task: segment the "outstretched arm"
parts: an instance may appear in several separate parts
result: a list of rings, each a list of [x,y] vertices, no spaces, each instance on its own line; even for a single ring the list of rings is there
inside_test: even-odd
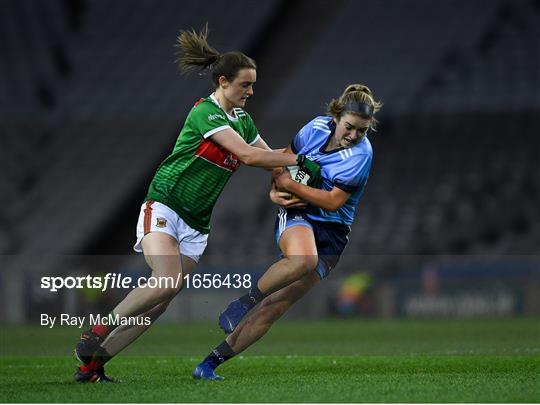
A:
[[[272,168],[292,165],[296,165],[297,156],[295,155],[281,153],[280,151],[271,151],[264,141],[260,138],[255,144],[259,141],[259,146],[265,146],[265,149],[247,144],[241,136],[233,130],[229,128],[216,133],[211,137],[212,141],[226,149],[237,156],[241,162],[249,166]]]
[[[269,146],[259,134],[255,142],[251,143],[251,146],[262,149],[270,151],[272,151],[272,150]],[[281,152],[281,148],[280,150],[276,150],[276,151]]]

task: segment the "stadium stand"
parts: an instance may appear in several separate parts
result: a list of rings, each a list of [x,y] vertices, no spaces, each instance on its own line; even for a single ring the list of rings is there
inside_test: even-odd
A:
[[[174,142],[183,117],[195,100],[209,92],[208,82],[196,79],[182,80],[174,63],[174,41],[179,28],[201,27],[207,20],[217,35],[216,47],[221,50],[243,48],[248,38],[254,37],[277,2],[269,1],[254,9],[249,1],[234,2],[229,9],[230,15],[225,21],[219,8],[205,9],[202,14],[200,2],[166,2],[155,8],[155,3],[148,1],[133,3],[119,2],[114,4],[81,2],[80,28],[74,34],[67,29],[65,2],[38,3],[26,0],[11,3],[10,13],[4,15],[8,46],[5,50],[11,67],[5,77],[5,82],[24,97],[14,105],[14,115],[2,119],[2,124],[9,132],[9,148],[2,149],[13,157],[6,159],[14,169],[23,165],[28,172],[9,180],[7,185],[21,219],[18,228],[23,243],[13,250],[12,242],[7,243],[7,252],[76,253],[101,231],[122,206],[122,201],[140,187],[141,177],[147,184],[149,175]],[[69,68],[61,70],[52,63],[57,43]],[[58,26],[66,28],[55,36],[43,35]],[[37,28],[16,25],[18,19]],[[30,188],[28,178],[37,178]],[[35,117],[32,124],[27,123],[29,117]],[[36,154],[40,161],[33,162]]]
[[[381,117],[381,130],[370,138],[375,146],[375,163],[357,223],[351,236],[351,244],[359,254],[420,254],[455,253],[499,254],[538,253],[540,244],[533,235],[538,232],[538,196],[540,149],[535,134],[539,131],[538,30],[539,16],[537,2],[442,2],[435,11],[425,2],[397,2],[390,8],[381,4],[369,6],[370,19],[364,24],[346,24],[349,14],[361,15],[363,4],[350,2],[329,23],[319,43],[288,78],[269,105],[263,123],[280,121],[275,133],[294,133],[300,124],[324,109],[324,101],[336,96],[336,89],[341,89],[353,79],[367,83],[386,104]],[[376,39],[357,47],[368,57],[352,56],[344,45],[338,46],[341,36],[362,39],[366,31]],[[272,217],[260,224],[260,229],[271,227]],[[257,205],[270,209],[263,196]],[[274,248],[268,240],[268,253]],[[411,21],[417,22],[412,30]]]
[[[98,251],[127,253],[132,241],[137,212],[152,172],[172,146],[190,104],[210,91],[205,78],[181,78],[174,64],[173,43],[178,30],[210,23],[212,43],[220,50],[242,49],[266,64],[260,66],[261,91],[247,108],[272,147],[283,147],[305,121],[324,111],[324,103],[337,95],[348,82],[367,83],[385,103],[379,132],[371,136],[375,147],[375,164],[349,248],[364,254],[538,253],[540,242],[539,112],[540,18],[538,2],[526,0],[508,1],[451,0],[434,3],[426,0],[376,2],[334,1],[331,12],[323,13],[325,2],[267,0],[254,6],[249,0],[231,2],[224,20],[222,7],[205,7],[197,1],[130,2],[7,1],[0,19],[2,72],[0,124],[2,143],[0,150],[4,176],[0,188],[13,212],[0,214],[0,249],[3,254],[82,253]],[[218,264],[227,259],[244,266],[276,252],[272,236],[274,209],[267,198],[268,177],[265,171],[241,168],[216,207],[207,261]],[[273,38],[276,21],[282,31]],[[283,59],[269,66],[269,57]]]

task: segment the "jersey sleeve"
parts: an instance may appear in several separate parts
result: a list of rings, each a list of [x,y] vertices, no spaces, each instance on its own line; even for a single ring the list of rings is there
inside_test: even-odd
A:
[[[364,187],[368,179],[372,161],[372,154],[363,154],[358,157],[354,163],[355,164],[344,166],[342,171],[336,173],[333,179],[333,185],[348,193],[352,193],[359,189]]]
[[[223,111],[212,103],[210,102],[202,102],[193,108],[189,117],[192,125],[201,135],[205,139],[207,139],[216,133],[228,128],[231,128],[227,120]]]
[[[291,148],[294,154],[298,154],[301,149],[305,146],[312,132],[314,120],[312,120],[303,127],[300,130],[294,137],[291,143]]]

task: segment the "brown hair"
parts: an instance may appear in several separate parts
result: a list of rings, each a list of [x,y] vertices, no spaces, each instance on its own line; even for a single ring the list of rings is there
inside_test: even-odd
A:
[[[346,109],[347,105],[353,103],[360,103],[365,104],[373,109],[373,114],[380,110],[383,104],[379,101],[375,101],[373,94],[367,86],[360,84],[350,84],[346,88],[339,99],[334,99],[330,101],[327,108],[327,112],[335,118],[340,119],[344,114],[349,113],[360,115],[357,111]],[[375,130],[378,121],[372,116],[370,118],[370,129]]]
[[[191,29],[191,31],[181,31],[176,40],[175,47],[179,49],[176,53],[177,57],[176,62],[179,66],[182,73],[186,73],[200,72],[208,68],[211,75],[211,80],[215,88],[219,87],[219,77],[224,76],[230,81],[234,80],[238,73],[243,68],[257,69],[255,61],[241,52],[235,51],[228,52],[221,54],[216,49],[209,45],[207,40],[209,32],[207,23],[204,28],[198,33]]]

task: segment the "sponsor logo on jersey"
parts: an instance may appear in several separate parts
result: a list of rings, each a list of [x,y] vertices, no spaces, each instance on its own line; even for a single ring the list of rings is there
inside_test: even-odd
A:
[[[208,120],[211,121],[218,119],[224,119],[224,118],[221,114],[217,114],[218,113],[214,114],[209,114],[208,116]]]
[[[226,149],[221,147],[213,142],[209,140],[204,140],[200,145],[198,149],[195,154],[199,157],[219,167],[232,172],[236,171],[240,165],[240,162],[237,156],[231,153]]]
[[[300,169],[299,166],[295,165],[293,166],[288,166],[288,171],[289,169],[290,174],[294,181],[302,184],[307,185],[311,176],[309,172],[308,172],[304,169]]]
[[[158,217],[157,219],[156,217],[156,227],[160,228],[164,228],[166,226],[167,222],[168,221],[164,218],[162,218]]]
[[[301,170],[298,170],[295,176],[294,180],[299,183],[307,184],[308,181],[310,177],[308,173],[304,170],[300,169]]]

